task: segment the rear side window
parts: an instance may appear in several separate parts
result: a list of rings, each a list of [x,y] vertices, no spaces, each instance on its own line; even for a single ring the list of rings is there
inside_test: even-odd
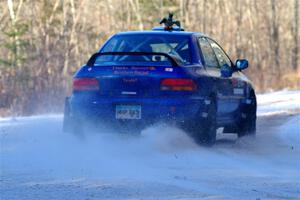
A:
[[[229,67],[230,66],[232,65],[230,60],[226,54],[218,44],[213,41],[209,39],[208,40],[212,47],[219,63],[220,67],[224,66],[226,63]]]
[[[198,40],[201,50],[205,64],[206,67],[213,67],[215,68],[219,66],[217,59],[214,52],[212,48],[208,42],[205,38],[199,38]]]

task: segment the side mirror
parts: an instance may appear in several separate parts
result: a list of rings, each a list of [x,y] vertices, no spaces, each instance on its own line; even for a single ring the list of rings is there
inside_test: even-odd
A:
[[[243,70],[247,68],[248,68],[248,60],[244,59],[237,59],[235,65],[237,70]]]
[[[221,73],[221,77],[225,77],[228,78],[226,77],[231,77],[233,72],[232,68],[227,64],[225,64],[221,67],[220,71]]]

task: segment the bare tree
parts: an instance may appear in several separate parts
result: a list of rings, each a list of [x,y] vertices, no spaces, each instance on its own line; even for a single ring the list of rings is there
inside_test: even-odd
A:
[[[15,32],[14,36],[12,38],[15,48],[14,49],[14,55],[13,61],[11,64],[14,66],[18,66],[20,65],[19,58],[19,52],[20,42],[18,34],[15,34],[18,33],[17,24],[18,17],[21,10],[23,4],[23,0],[20,0],[17,7],[17,11],[15,13],[14,9],[14,5],[13,0],[8,0],[7,3],[9,12],[12,25],[13,29],[14,33]]]
[[[150,29],[158,24],[159,20],[170,12],[174,12],[176,18],[180,19],[185,30],[190,31],[203,32],[209,35],[219,42],[229,54],[233,61],[237,58],[248,58],[251,66],[246,72],[253,81],[258,91],[263,91],[270,88],[278,89],[287,87],[294,88],[300,88],[299,65],[299,0],[282,1],[276,0],[269,0],[265,1],[257,0],[157,0],[153,1],[141,0],[104,0],[100,1],[88,0],[41,0],[37,1],[15,0],[1,0],[0,6],[0,116],[3,110],[13,111],[19,114],[27,114],[38,113],[45,110],[58,111],[62,109],[64,96],[71,91],[71,83],[73,72],[83,64],[93,52],[97,51],[107,38],[118,31]],[[32,106],[32,102],[38,103]]]
[[[139,30],[143,30],[144,28],[144,27],[141,14],[142,14],[141,12],[139,0],[129,0],[131,6],[136,17],[138,24]]]
[[[299,50],[299,14],[299,0],[294,0],[293,7],[293,14],[292,31],[293,40],[292,55],[292,64],[294,71],[297,71],[298,67],[299,68],[298,64],[299,56],[298,58]]]

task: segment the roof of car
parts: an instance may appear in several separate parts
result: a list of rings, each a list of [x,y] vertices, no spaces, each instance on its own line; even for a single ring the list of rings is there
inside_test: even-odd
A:
[[[205,34],[198,32],[179,31],[173,31],[157,30],[150,30],[145,31],[134,31],[120,32],[115,35],[128,35],[135,34],[133,35],[142,34],[140,35],[145,34],[162,35],[184,35],[188,36],[195,35],[206,36]]]

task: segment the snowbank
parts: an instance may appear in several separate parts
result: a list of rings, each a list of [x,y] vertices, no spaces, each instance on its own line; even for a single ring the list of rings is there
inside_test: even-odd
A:
[[[297,148],[299,151],[300,147],[300,115],[298,115],[289,120],[287,123],[281,126],[279,132],[278,130],[278,134],[283,141],[285,141],[285,143],[289,145],[293,148]]]
[[[258,108],[258,115],[262,116],[263,115],[270,115],[278,113],[287,112],[291,112],[291,113],[295,112],[295,111],[299,113],[300,111],[300,92],[299,90],[291,91],[285,90],[287,91],[281,91],[262,94],[258,94],[257,96]]]

